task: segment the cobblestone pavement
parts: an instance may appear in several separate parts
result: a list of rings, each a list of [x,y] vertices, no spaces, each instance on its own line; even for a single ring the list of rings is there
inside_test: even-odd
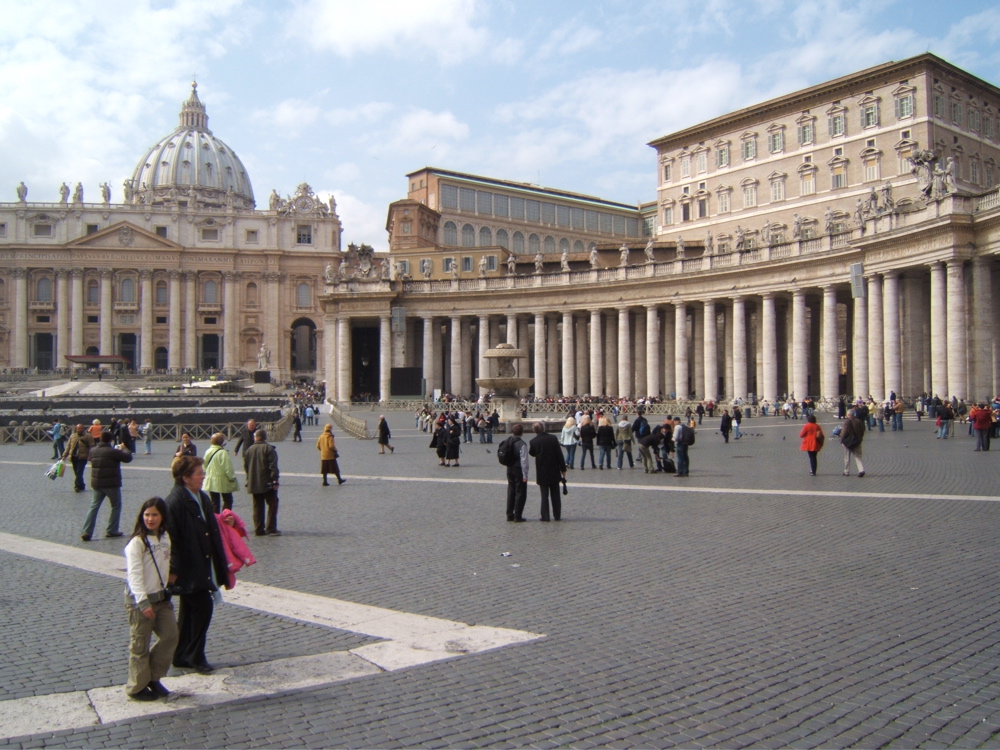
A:
[[[976,454],[963,426],[953,440],[937,441],[931,423],[907,421],[903,432],[870,433],[864,444],[866,477],[843,477],[841,448],[832,438],[820,456],[820,476],[811,477],[796,435],[802,423],[761,418],[745,421],[747,437],[725,445],[706,420],[691,451],[691,476],[685,479],[633,470],[572,470],[562,523],[538,523],[538,489],[529,485],[527,524],[504,521],[505,482],[492,445],[464,444],[460,468],[441,468],[409,414],[390,414],[396,453],[379,456],[375,443],[338,438],[347,485],[321,488],[314,442],[321,428],[305,427],[305,442],[277,444],[282,468],[280,538],[251,539],[259,563],[240,576],[243,580],[454,621],[544,633],[538,641],[330,685],[140,720],[0,740],[1,747],[756,747],[1000,747],[1000,658],[997,532],[1000,519],[1000,450]],[[127,629],[117,580],[0,551],[0,701],[121,684],[126,676]],[[5,495],[0,511],[0,531],[105,552],[120,552],[122,540],[79,541],[79,531],[90,496],[71,492],[71,479],[46,480],[49,446],[0,446]],[[223,605],[209,633],[209,658],[220,667],[351,648],[365,642],[362,636]],[[159,444],[125,468],[123,530],[132,526],[141,500],[170,490],[168,468],[173,445]],[[235,510],[249,519],[249,498],[239,494]],[[828,436],[835,420],[823,418]]]

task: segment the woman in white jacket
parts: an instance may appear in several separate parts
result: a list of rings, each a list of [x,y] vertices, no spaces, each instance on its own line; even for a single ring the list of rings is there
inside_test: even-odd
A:
[[[173,607],[166,589],[174,580],[169,574],[170,558],[170,538],[166,531],[166,505],[161,497],[153,497],[142,504],[132,536],[125,549],[127,581],[125,596],[130,628],[129,674],[125,692],[133,700],[149,701],[168,696],[169,692],[160,681],[169,669],[178,640],[178,630]],[[151,636],[156,633],[158,640],[150,649]]]

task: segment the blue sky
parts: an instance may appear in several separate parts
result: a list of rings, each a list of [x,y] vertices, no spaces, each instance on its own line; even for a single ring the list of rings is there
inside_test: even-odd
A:
[[[96,200],[100,181],[114,186],[113,201],[121,201],[121,185],[147,148],[176,127],[178,111],[195,74],[213,132],[235,150],[247,167],[261,208],[272,188],[289,195],[304,180],[323,196],[335,194],[348,242],[365,242],[384,250],[386,205],[406,195],[406,173],[428,165],[576,191],[630,204],[654,199],[656,162],[647,141],[741,107],[873,65],[930,51],[988,81],[1000,86],[1000,6],[991,2],[932,3],[928,1],[620,0],[589,2],[554,0],[431,0],[411,1],[103,0],[0,1],[0,201],[15,201],[14,187],[24,179],[31,200],[57,200],[59,184],[83,182],[87,200]]]

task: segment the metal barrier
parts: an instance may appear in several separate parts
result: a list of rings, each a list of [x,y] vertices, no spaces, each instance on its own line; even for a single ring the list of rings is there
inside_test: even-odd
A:
[[[328,401],[331,407],[330,416],[333,422],[338,425],[341,429],[359,439],[368,440],[373,438],[368,429],[367,421],[350,415],[343,412],[335,402]],[[371,405],[361,401],[362,406]]]
[[[237,437],[245,422],[209,423],[188,423],[180,422],[167,424],[154,424],[152,428],[153,440],[180,442],[183,433],[189,433],[193,441],[207,441],[216,433],[220,432],[227,436],[227,441]],[[0,428],[0,444],[16,444],[53,442],[48,432],[52,425],[43,423],[4,426]],[[277,422],[257,424],[268,433],[268,441],[279,442],[286,438],[290,430],[293,419],[290,410]],[[143,437],[136,438],[137,445],[143,443]],[[67,442],[72,433],[66,435]]]

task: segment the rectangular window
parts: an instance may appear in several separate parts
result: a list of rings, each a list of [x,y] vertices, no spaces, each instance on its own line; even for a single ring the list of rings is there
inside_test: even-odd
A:
[[[541,202],[541,221],[546,224],[555,224],[555,205],[547,202]]]
[[[742,157],[744,161],[753,160],[756,156],[756,143],[755,139],[748,139],[742,142]]]
[[[219,237],[219,230],[216,228],[202,228],[201,233],[201,239],[204,241],[218,241]]]
[[[957,102],[952,102],[950,109],[952,122],[957,125],[961,126],[963,121],[962,114],[962,105]]]
[[[912,94],[908,94],[899,97],[895,100],[896,116],[897,119],[902,119],[912,117],[914,112],[914,98]]]
[[[980,172],[979,163],[976,161],[970,161],[970,180],[975,184],[979,184],[980,178]]]
[[[516,220],[525,220],[525,199],[517,197],[512,197],[510,200],[510,218]]]
[[[259,240],[258,230],[246,230],[246,242],[249,244],[257,244]]]
[[[459,209],[464,212],[474,212],[475,208],[476,192],[475,190],[464,188],[459,188]]]
[[[508,196],[496,194],[493,197],[493,207],[494,215],[500,217],[508,217]]]
[[[691,161],[690,156],[685,156],[681,158],[680,163],[681,179],[685,178],[690,177],[691,173]]]
[[[933,115],[940,118],[943,118],[945,114],[944,96],[938,94],[934,94],[932,103],[933,109]]]
[[[562,227],[570,227],[570,207],[560,205],[556,206],[557,224]]]
[[[410,261],[406,260],[399,261],[399,266],[401,273],[405,275],[409,275],[410,271]]]
[[[610,214],[604,213],[599,213],[600,225],[600,231],[606,233],[611,233],[612,229],[612,218]]]
[[[985,168],[985,187],[989,188],[993,186],[994,182],[994,170],[992,166],[987,165]]]
[[[539,201],[535,200],[526,200],[526,221],[540,222],[541,218],[541,205]]]
[[[466,256],[461,258],[461,270],[464,272],[472,272],[473,261],[471,257]]]
[[[207,325],[216,325],[217,323],[217,317],[205,317],[204,320],[204,324]]]
[[[585,228],[589,231],[598,231],[599,225],[599,221],[598,212],[591,210],[585,210]]]
[[[479,214],[492,215],[493,209],[493,197],[492,193],[483,191],[477,191],[476,197],[477,203],[477,211]]]
[[[682,213],[681,218],[682,222],[686,222],[691,220],[691,207],[689,203],[683,203],[681,206],[681,211]]]
[[[673,224],[673,208],[669,206],[663,209],[663,225],[669,225]]]
[[[672,179],[672,173],[671,164],[663,164],[663,182],[670,182]]]
[[[801,175],[800,186],[800,192],[802,196],[816,194],[816,188],[815,175],[811,173]]]
[[[86,224],[86,233],[88,235],[97,233],[99,230],[99,225],[95,224]]]
[[[7,224],[5,223],[0,223],[0,237],[6,237],[7,233]]]
[[[828,133],[830,137],[837,137],[844,136],[846,132],[846,119],[844,113],[836,113],[838,114],[831,115],[828,121]]]
[[[168,238],[167,226],[156,226],[154,230],[156,235],[163,238]]]
[[[458,209],[458,189],[455,185],[443,184],[440,186],[441,194],[441,202],[442,208],[449,209]]]
[[[783,149],[783,131],[778,130],[769,134],[769,149],[771,153],[780,153]]]
[[[296,238],[297,244],[312,244],[312,225],[298,225],[296,233]]]
[[[615,234],[624,236],[626,233],[626,226],[625,217],[619,216],[613,216],[613,231]]]
[[[720,213],[728,213],[730,210],[730,194],[727,192],[722,192],[718,194],[718,205]]]
[[[982,121],[982,133],[983,137],[989,139],[993,140],[993,120],[988,117],[984,117]]]
[[[814,122],[806,122],[800,124],[798,130],[799,145],[809,145],[813,143],[814,139]]]
[[[584,229],[584,210],[579,208],[573,208],[571,211],[571,226],[575,229]]]
[[[862,110],[862,128],[878,127],[879,123],[879,118],[878,103],[872,103],[864,106]]]
[[[743,188],[743,208],[749,208],[757,205],[757,191],[756,186],[748,185]]]
[[[707,172],[707,152],[702,152],[698,153],[696,165],[697,165],[697,170],[699,174]]]
[[[165,325],[169,322],[167,316],[157,316],[155,319],[155,323],[159,325]]]
[[[454,258],[450,257],[447,257],[442,260],[442,270],[447,273],[451,271],[454,264]]]
[[[869,182],[880,180],[880,175],[879,160],[872,160],[865,163],[865,181]]]
[[[38,237],[52,237],[52,225],[44,224],[36,224],[33,228],[33,236]]]
[[[36,316],[36,323],[50,323],[50,316],[46,315],[40,315]]]
[[[697,202],[697,210],[698,218],[706,218],[708,215],[708,206],[707,199],[701,198]]]
[[[486,257],[487,265],[487,271],[493,271],[497,270],[497,256],[491,255]]]
[[[716,168],[724,168],[729,166],[730,156],[730,149],[728,143],[727,145],[721,146],[716,150]]]
[[[980,114],[979,110],[970,107],[968,110],[968,126],[971,130],[979,132],[980,128]]]
[[[831,176],[831,188],[836,189],[846,187],[846,168],[842,165],[834,166]]]
[[[99,322],[99,316],[95,315],[88,315],[87,318],[87,323],[95,324]]]
[[[783,201],[785,196],[784,193],[784,182],[781,180],[774,180],[771,184],[771,201],[774,202]]]

